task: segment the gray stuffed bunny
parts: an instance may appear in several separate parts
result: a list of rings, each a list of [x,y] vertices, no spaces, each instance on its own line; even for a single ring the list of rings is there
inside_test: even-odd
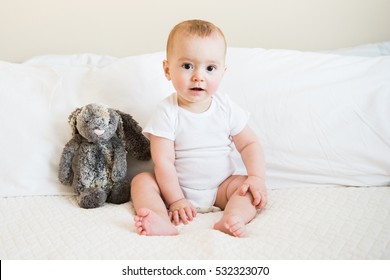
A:
[[[61,183],[68,185],[72,185],[77,195],[77,200],[81,208],[94,208],[102,206],[106,202],[119,204],[129,201],[130,195],[130,179],[126,177],[127,166],[126,153],[139,160],[150,160],[150,147],[148,139],[142,133],[142,129],[134,119],[129,115],[99,104],[89,104],[81,108],[76,109],[69,117],[69,123],[72,128],[72,139],[65,145],[61,157],[58,176]]]

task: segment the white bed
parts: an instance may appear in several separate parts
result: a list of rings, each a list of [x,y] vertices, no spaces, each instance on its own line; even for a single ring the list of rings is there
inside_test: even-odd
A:
[[[0,61],[0,116],[2,131],[0,150],[2,157],[0,165],[0,259],[291,259],[390,259],[390,41],[350,49],[320,53],[250,48],[228,48],[228,69],[221,89],[251,113],[251,124],[263,144],[266,156],[269,204],[248,226],[249,237],[238,239],[210,229],[222,212],[201,214],[188,225],[179,226],[180,235],[173,237],[146,237],[137,235],[132,221],[134,212],[131,202],[120,205],[107,204],[99,209],[81,209],[77,204],[72,190],[58,182],[56,175],[61,151],[71,134],[66,119],[73,109],[91,102],[100,102],[132,114],[142,127],[158,101],[172,91],[171,85],[165,80],[161,66],[163,52],[120,58],[90,54],[35,57],[21,64]],[[150,163],[141,163],[136,171],[150,168]]]

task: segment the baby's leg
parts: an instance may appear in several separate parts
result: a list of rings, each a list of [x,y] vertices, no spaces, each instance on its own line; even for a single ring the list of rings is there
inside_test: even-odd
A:
[[[216,229],[231,235],[238,237],[244,237],[246,234],[246,224],[250,222],[255,217],[257,212],[255,207],[252,204],[252,197],[249,192],[245,196],[241,196],[238,192],[238,188],[241,187],[246,178],[245,176],[231,176],[222,183],[218,190],[217,197],[215,205],[224,210],[223,217],[214,225],[214,229]]]
[[[171,222],[168,215],[166,207],[162,199],[157,183],[153,174],[149,173],[140,173],[132,180],[131,191],[131,197],[137,214],[134,218],[134,224],[138,233],[141,235],[177,235],[178,231]]]

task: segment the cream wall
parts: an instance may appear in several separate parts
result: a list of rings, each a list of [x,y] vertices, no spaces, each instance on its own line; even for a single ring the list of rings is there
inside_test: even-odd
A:
[[[16,62],[22,61],[32,56],[44,54],[67,54],[84,52],[123,56],[164,50],[166,38],[173,25],[182,20],[192,18],[199,18],[209,20],[221,27],[225,33],[230,46],[245,47],[286,48],[304,50],[320,50],[353,46],[359,44],[390,40],[390,0],[215,0],[199,0],[193,1],[179,0],[50,0],[0,0],[0,59]]]

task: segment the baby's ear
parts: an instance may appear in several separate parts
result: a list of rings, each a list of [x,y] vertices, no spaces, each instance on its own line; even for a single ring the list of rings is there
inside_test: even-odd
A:
[[[139,125],[133,118],[133,117],[128,114],[122,112],[118,110],[116,110],[120,117],[118,125],[118,135],[125,145],[127,152],[134,157],[139,160],[150,160],[150,145],[149,141],[142,133],[142,129]]]
[[[169,82],[171,79],[170,73],[169,62],[166,60],[164,60],[163,63],[163,68],[165,75],[165,76]]]
[[[78,108],[69,115],[68,121],[71,127],[72,131],[72,136],[73,136],[80,133],[78,131],[77,128],[77,117],[81,111],[82,109],[83,108]]]

